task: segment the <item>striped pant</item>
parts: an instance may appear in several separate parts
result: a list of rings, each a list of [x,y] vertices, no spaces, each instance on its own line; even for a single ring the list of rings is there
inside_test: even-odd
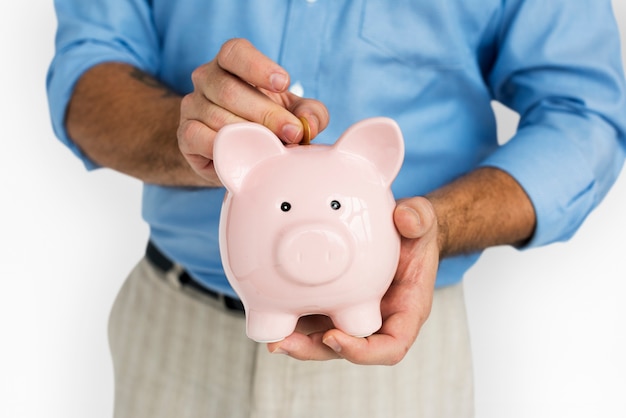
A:
[[[402,362],[395,366],[358,366],[343,360],[301,362],[282,355],[270,354],[265,346],[249,340],[245,334],[245,321],[242,315],[225,310],[218,301],[197,292],[173,285],[173,280],[143,259],[126,280],[113,306],[109,323],[109,338],[115,373],[115,418],[189,418],[222,417],[297,418],[301,417],[382,418],[416,417],[433,418],[460,418],[473,416],[473,393],[471,359],[462,284],[436,290],[432,312],[415,343]]]

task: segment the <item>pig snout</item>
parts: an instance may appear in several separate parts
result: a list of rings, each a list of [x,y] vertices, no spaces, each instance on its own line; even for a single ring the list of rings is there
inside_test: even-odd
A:
[[[319,285],[330,282],[342,276],[351,264],[352,251],[350,250],[349,240],[339,232],[328,228],[308,225],[303,227],[291,229],[278,238],[275,253],[277,270],[290,280],[305,285]]]

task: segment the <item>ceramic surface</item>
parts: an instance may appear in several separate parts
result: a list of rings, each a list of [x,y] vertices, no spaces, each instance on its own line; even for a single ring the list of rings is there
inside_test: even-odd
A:
[[[293,332],[299,317],[310,314],[329,315],[336,327],[353,336],[369,336],[381,327],[380,301],[392,281],[399,259],[400,239],[393,222],[394,199],[390,187],[402,164],[404,153],[403,138],[398,125],[389,118],[371,118],[353,125],[332,145],[305,145],[285,146],[270,130],[258,124],[244,123],[229,125],[220,130],[215,140],[214,161],[218,176],[227,189],[220,220],[220,250],[227,278],[243,302],[246,312],[248,337],[259,342],[279,341]]]

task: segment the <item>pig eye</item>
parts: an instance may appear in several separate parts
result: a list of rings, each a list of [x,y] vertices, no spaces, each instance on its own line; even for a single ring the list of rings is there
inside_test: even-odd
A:
[[[340,201],[334,200],[330,203],[331,208],[334,210],[339,210],[341,207]]]
[[[288,202],[284,202],[280,205],[280,209],[284,212],[288,212],[291,208],[291,204]]]

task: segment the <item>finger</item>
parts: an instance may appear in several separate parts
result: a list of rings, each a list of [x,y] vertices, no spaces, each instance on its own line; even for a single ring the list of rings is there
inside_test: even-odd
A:
[[[180,123],[178,130],[178,140],[179,148],[184,155],[197,155],[212,160],[213,158],[213,145],[216,132],[198,120],[187,120]]]
[[[207,101],[243,119],[261,124],[267,127],[286,143],[298,143],[303,133],[302,125],[296,116],[282,105],[282,100],[277,101],[245,81],[226,71],[214,65],[201,66],[193,72],[192,77],[195,90],[201,92]]]
[[[323,361],[341,358],[338,354],[322,342],[323,333],[316,333],[307,335],[296,332],[291,335],[280,342],[267,344],[268,349],[271,353],[278,354],[284,354],[296,359],[305,361],[310,360]]]
[[[199,155],[186,155],[185,157],[187,161],[191,167],[197,174],[206,179],[212,181],[214,185],[218,186],[222,184],[217,177],[217,182],[216,179],[213,160],[204,157]]]
[[[289,85],[289,74],[285,70],[272,60],[257,50],[248,40],[236,38],[225,42],[219,52],[216,58],[218,65],[226,71],[255,86],[275,92],[282,92],[286,90]]]
[[[178,133],[178,144],[181,152],[194,171],[204,178],[213,178],[213,144],[216,133],[204,124],[196,120],[188,120],[179,124]]]
[[[394,365],[400,362],[405,356],[417,337],[419,330],[424,322],[420,315],[413,316],[414,312],[407,311],[395,313],[387,318],[383,327],[380,331],[368,337],[360,338],[350,336],[336,329],[328,331],[323,337],[323,343],[329,347],[344,359],[356,364],[367,365]]]
[[[209,102],[200,94],[193,93],[183,97],[181,104],[181,119],[177,133],[179,149],[194,171],[204,178],[214,179],[213,154],[214,139],[217,131],[228,124],[245,120]]]
[[[195,92],[188,95],[184,96],[181,102],[181,124],[188,120],[197,120],[216,132],[226,125],[246,121],[242,117],[238,116],[227,110],[209,101],[201,94]]]
[[[303,117],[307,120],[310,129],[311,139],[315,138],[316,136],[328,126],[329,120],[329,115],[328,110],[324,104],[317,100],[298,97],[289,93],[290,97],[288,99],[288,109],[294,114],[299,117]]]
[[[393,336],[384,334],[377,334],[364,338],[352,337],[338,330],[330,330],[323,336],[323,343],[333,350],[337,355],[346,360],[359,365],[394,365],[398,363],[403,359],[411,345],[412,341],[403,341],[398,339]]]
[[[350,336],[336,329],[328,331],[323,337],[323,342],[343,358],[356,364],[370,365],[374,364],[389,365],[396,364],[402,360],[416,339],[421,327],[428,317],[430,310],[430,302],[423,296],[429,292],[420,293],[421,288],[409,283],[403,282],[399,284],[393,284],[383,299],[381,306],[381,312],[383,316],[383,325],[377,333],[365,338],[358,338]]]
[[[421,197],[416,197],[399,201],[394,211],[394,222],[398,231],[403,237],[413,239],[423,237],[427,232],[431,230],[436,222],[436,218],[434,210],[431,203],[425,198]]]

